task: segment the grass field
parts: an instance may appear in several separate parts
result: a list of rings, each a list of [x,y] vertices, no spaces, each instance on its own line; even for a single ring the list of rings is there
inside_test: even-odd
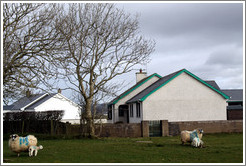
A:
[[[169,137],[134,138],[103,138],[91,140],[89,139],[69,139],[47,140],[39,140],[39,144],[43,145],[44,149],[40,150],[37,157],[29,157],[27,153],[22,152],[19,158],[17,155],[9,150],[7,141],[3,141],[3,155],[4,163],[79,163],[243,163],[243,133],[240,134],[212,134],[204,135],[203,140],[205,144],[205,148],[195,148],[190,146],[189,144],[185,145],[181,145],[179,136]]]

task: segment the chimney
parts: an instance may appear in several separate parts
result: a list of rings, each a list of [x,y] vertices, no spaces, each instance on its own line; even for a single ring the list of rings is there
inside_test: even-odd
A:
[[[58,92],[59,93],[61,94],[61,89],[59,87]]]
[[[30,97],[31,96],[31,92],[28,88],[26,92],[26,97]]]
[[[141,80],[147,77],[147,73],[142,71],[142,69],[140,69],[139,72],[136,73],[136,83],[140,82]]]

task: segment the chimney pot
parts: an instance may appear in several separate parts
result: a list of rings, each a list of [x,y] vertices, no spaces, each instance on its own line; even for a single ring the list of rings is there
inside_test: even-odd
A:
[[[28,88],[26,92],[26,97],[30,97],[31,96],[31,92]]]
[[[59,93],[61,93],[61,89],[59,87],[58,92]]]

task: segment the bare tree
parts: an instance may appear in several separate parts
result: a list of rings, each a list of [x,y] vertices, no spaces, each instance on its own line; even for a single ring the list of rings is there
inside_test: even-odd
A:
[[[56,72],[51,72],[52,67],[51,63],[53,54],[60,46],[57,41],[58,39],[58,35],[55,30],[51,25],[56,13],[53,9],[53,4],[21,3],[3,3],[3,86],[3,95],[5,104],[7,104],[10,98],[14,99],[22,93],[28,88],[38,88],[42,84],[46,88],[48,87],[50,78],[56,77]]]
[[[56,21],[56,28],[65,40],[64,52],[59,58],[60,63],[67,79],[73,85],[73,89],[80,94],[81,94],[85,103],[85,118],[89,127],[89,136],[94,137],[95,133],[91,110],[94,96],[99,93],[108,93],[115,89],[117,85],[110,83],[114,78],[125,73],[130,72],[134,65],[145,63],[149,61],[149,55],[153,52],[155,44],[154,40],[145,40],[139,33],[139,24],[137,16],[131,17],[131,15],[124,12],[124,10],[119,9],[113,4],[108,4],[101,3],[97,4],[69,4],[68,8],[59,13],[60,17]]]

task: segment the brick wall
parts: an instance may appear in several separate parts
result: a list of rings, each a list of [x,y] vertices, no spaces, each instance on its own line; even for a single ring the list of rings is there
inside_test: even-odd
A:
[[[239,132],[243,132],[243,120],[222,120],[220,121],[198,121],[180,122],[168,122],[169,130],[169,135],[179,135],[182,130],[193,130],[196,128],[202,128],[204,131],[204,133],[226,133]]]

